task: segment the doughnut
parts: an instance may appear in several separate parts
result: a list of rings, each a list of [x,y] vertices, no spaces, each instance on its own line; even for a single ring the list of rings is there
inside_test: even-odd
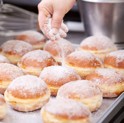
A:
[[[0,63],[9,63],[9,60],[4,56],[0,54]]]
[[[46,39],[44,35],[36,31],[32,30],[27,30],[29,31],[24,31],[18,34],[16,37],[17,40],[22,40],[29,43],[34,47],[32,48],[36,50],[37,49],[43,49],[45,42],[46,44]]]
[[[44,81],[37,77],[32,75],[25,75],[20,77],[19,77],[13,80],[11,84],[10,84],[5,92],[4,96],[6,101],[8,104],[9,105],[14,109],[18,111],[26,112],[33,111],[39,109],[45,104],[47,103],[50,97],[50,92],[47,86]]]
[[[92,81],[92,83],[98,85],[101,90],[103,93],[103,97],[105,97],[110,98],[119,96],[123,91],[124,93],[124,79],[123,75],[116,71],[116,70],[108,68],[100,68],[98,69],[93,73],[87,76],[86,79]]]
[[[49,52],[51,55],[52,53],[52,55],[59,64],[62,64],[64,58],[75,50],[72,44],[70,44],[72,43],[65,39],[59,39],[61,40],[53,41],[49,40],[46,44],[45,43],[44,50]]]
[[[8,86],[12,81],[14,79],[20,76],[24,75],[24,74],[21,69],[14,65],[7,63],[0,63],[0,93],[3,94],[4,94],[4,92]]]
[[[7,111],[7,106],[5,101],[3,95],[0,94],[0,120],[4,119],[5,115],[6,117]]]
[[[77,80],[81,79],[79,75],[72,69],[67,67],[61,66],[52,66],[44,68],[40,75],[40,78],[46,82],[46,83],[50,89],[51,93],[52,96],[56,96],[58,90],[62,85],[71,81]]]
[[[44,123],[90,123],[91,121],[91,113],[90,111],[86,106],[79,102],[73,100],[61,98],[57,98],[59,99],[52,99],[41,109],[41,113],[42,119]]]
[[[105,58],[104,62],[104,66],[107,68],[111,68],[116,70],[120,72],[124,75],[124,50],[117,50],[119,51],[115,51],[108,54],[107,55]]]
[[[24,54],[32,50],[33,48],[31,44],[21,41],[17,40],[10,40],[6,42],[1,45],[2,53],[2,54],[8,58],[11,63],[16,64],[17,64],[17,63]]]
[[[25,73],[34,75],[39,76],[41,71],[43,70],[43,68],[54,65],[57,65],[56,61],[54,59],[49,52],[41,50],[35,50],[30,52],[29,52],[24,55],[18,63],[18,65]]]
[[[91,53],[83,51],[76,51],[70,54],[65,58],[64,65],[72,68],[76,70],[79,75],[83,78],[87,77],[85,76],[87,75],[94,71],[96,68],[100,68],[103,67],[103,63],[102,62],[98,57]]]
[[[80,102],[86,105],[92,112],[98,110],[98,109],[101,105],[102,104],[103,96],[102,92],[99,88],[99,87],[91,83],[90,81],[86,80],[76,80],[78,81],[74,81],[67,83],[60,87],[60,89],[59,89],[57,94],[57,98],[63,97],[64,98],[72,99],[76,101]]]
[[[92,53],[98,56],[99,58],[104,59],[104,58],[106,55],[106,54],[115,50],[117,50],[117,48],[113,42],[112,41],[112,40],[105,36],[91,36],[87,38],[82,41],[79,47],[80,50],[87,51]]]

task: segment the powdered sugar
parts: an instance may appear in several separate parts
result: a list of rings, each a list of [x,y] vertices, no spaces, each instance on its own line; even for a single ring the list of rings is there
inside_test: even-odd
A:
[[[96,56],[91,53],[83,51],[76,51],[74,52],[67,56],[67,57],[70,56],[68,57],[73,57],[78,60],[82,59],[83,61],[83,59],[86,60],[90,60],[91,61],[97,58]]]
[[[124,81],[124,77],[119,73],[115,70],[114,69],[104,68],[98,68],[100,69],[96,69],[95,73],[97,73],[97,74],[102,76],[103,78],[107,78],[106,79],[105,83],[109,83],[107,84],[112,83],[116,83]],[[97,80],[98,83],[100,83],[100,80]]]
[[[26,42],[18,40],[10,40],[2,44],[1,49],[2,47],[2,52],[9,52],[16,53],[22,55],[26,53],[27,52],[31,51],[33,49],[32,45]]]
[[[115,51],[108,54],[107,57],[110,57],[108,56],[113,57],[117,60],[116,61],[117,64],[121,62],[124,62],[124,50],[117,50],[119,51]]]
[[[70,43],[72,42],[66,41],[68,40],[64,39],[60,38],[62,39],[52,42],[54,41],[48,41],[45,46],[44,48],[46,51],[48,46],[51,50],[51,48],[56,51],[59,57],[62,57],[63,55],[66,56],[75,50],[74,49],[74,48],[72,44]],[[50,53],[52,54],[51,51]]]
[[[23,73],[21,69],[14,65],[7,63],[0,63],[0,79],[4,79],[5,80],[9,78],[11,80],[12,80],[18,77],[23,75]]]
[[[9,63],[9,61],[5,56],[1,55],[0,56],[0,63]]]
[[[62,82],[60,81],[64,79],[66,81],[67,81],[66,78],[69,78],[67,77],[71,76],[75,78],[80,79],[79,75],[72,69],[67,67],[61,66],[52,66],[44,68],[40,75],[41,78],[43,79],[47,77],[48,79],[55,82],[56,83],[58,83],[59,81]]]
[[[70,98],[68,97],[72,98],[69,96],[75,96],[73,97],[81,99],[84,98],[89,98],[97,95],[101,95],[102,98],[102,93],[99,88],[91,83],[90,81],[86,80],[78,80],[76,81],[70,82],[66,84],[61,87],[60,88],[57,95],[61,97]]]
[[[69,120],[70,119],[72,118],[73,120],[73,117],[79,117],[83,118],[84,117],[88,117],[90,116],[90,112],[87,107],[80,103],[72,100],[61,98],[57,99],[52,99],[44,106],[43,110],[45,110],[53,114],[61,116],[67,116]]]
[[[41,62],[52,57],[49,52],[40,50],[33,50],[35,51],[31,51],[27,53],[23,56],[21,60],[28,58],[27,59],[35,60],[39,62]]]
[[[32,94],[33,95],[38,94],[36,93],[40,93],[41,94],[47,87],[47,86],[44,81],[39,78],[35,76],[30,75],[26,75],[24,76],[19,77],[15,79],[14,79],[10,85],[9,85],[8,89],[11,90],[16,90],[20,93],[26,97],[27,96],[27,92]]]
[[[98,50],[108,49],[111,48],[115,48],[115,46],[113,42],[107,37],[103,36],[92,36],[90,37],[89,37],[83,40],[80,45],[83,49],[84,46],[86,46],[90,48],[96,48]]]
[[[40,41],[45,38],[44,37],[41,33],[40,33],[36,31],[32,30],[26,30],[28,31],[24,31],[18,34],[21,35],[26,35],[30,37],[32,37],[36,39],[38,40],[36,41]]]

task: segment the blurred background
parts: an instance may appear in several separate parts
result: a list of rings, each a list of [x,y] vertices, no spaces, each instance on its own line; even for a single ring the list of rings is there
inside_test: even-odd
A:
[[[74,43],[80,43],[85,36],[85,35],[82,34],[83,31],[84,33],[84,28],[82,23],[81,22],[80,16],[77,4],[75,4],[71,10],[72,11],[70,11],[65,15],[64,20],[70,31],[69,32],[67,38],[68,39]],[[31,1],[25,0],[3,0],[4,4],[10,4],[15,6],[18,7],[22,8],[31,12],[31,13],[35,13],[37,16],[38,12],[37,6],[38,4],[41,0],[29,0]],[[20,19],[22,18],[21,16]],[[19,18],[18,16],[17,18]]]

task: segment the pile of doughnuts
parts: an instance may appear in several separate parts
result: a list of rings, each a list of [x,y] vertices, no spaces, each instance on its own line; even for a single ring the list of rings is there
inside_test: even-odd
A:
[[[7,41],[0,46],[1,55],[0,56],[0,93],[5,96],[0,96],[0,119],[4,118],[6,114],[6,103],[15,110],[23,112],[29,112],[41,109],[41,113],[42,119],[44,123],[90,123],[91,119],[91,112],[95,112],[101,108],[104,98],[111,98],[119,96],[124,90],[124,50],[117,50],[116,46],[112,42],[110,39],[104,36],[92,36],[82,41],[77,49],[68,41],[64,39],[61,39],[57,41],[48,41],[41,35],[37,32],[30,31],[26,31],[19,34],[15,39]]]

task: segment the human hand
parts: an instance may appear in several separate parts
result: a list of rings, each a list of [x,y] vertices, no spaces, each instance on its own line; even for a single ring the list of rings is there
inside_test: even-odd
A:
[[[66,26],[63,22],[63,18],[66,13],[71,9],[75,2],[75,0],[67,0],[65,4],[65,1],[63,0],[43,0],[39,3],[38,8],[39,12],[38,19],[40,27],[43,32],[49,39],[54,40],[57,38],[64,37],[66,37],[66,33],[68,32],[68,28]]]

